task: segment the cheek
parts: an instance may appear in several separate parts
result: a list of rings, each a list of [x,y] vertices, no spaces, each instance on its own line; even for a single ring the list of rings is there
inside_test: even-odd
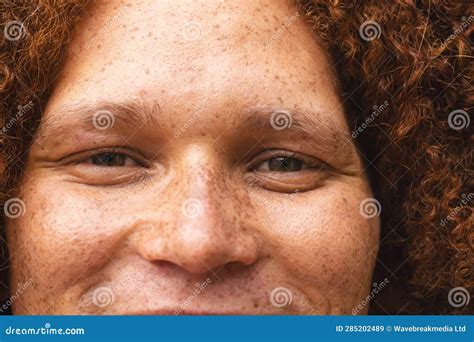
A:
[[[24,185],[22,198],[27,208],[25,214],[20,218],[10,221],[8,225],[8,234],[13,266],[13,283],[27,279],[32,279],[37,286],[36,294],[60,296],[65,290],[88,276],[88,271],[100,266],[110,260],[109,252],[113,245],[120,236],[112,227],[111,221],[103,218],[108,217],[107,208],[100,208],[94,203],[94,198],[85,194],[80,195],[71,193],[64,188],[58,189],[53,182],[36,182]]]
[[[285,271],[290,282],[314,299],[326,297],[330,292],[334,307],[338,300],[340,305],[349,298],[353,298],[355,303],[366,292],[370,284],[377,251],[380,231],[378,217],[368,219],[359,214],[359,202],[371,196],[363,191],[356,191],[352,188],[344,189],[335,187],[290,196],[285,198],[280,195],[257,201],[263,218],[262,227],[266,227],[266,233],[272,243],[273,254]]]

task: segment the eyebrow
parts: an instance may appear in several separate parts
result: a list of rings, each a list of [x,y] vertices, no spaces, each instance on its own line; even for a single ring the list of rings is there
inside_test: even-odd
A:
[[[70,117],[76,119],[86,127],[93,127],[95,119],[93,118],[98,118],[100,114],[110,112],[113,116],[114,124],[123,125],[135,129],[146,126],[160,127],[160,121],[156,119],[162,111],[159,105],[155,100],[151,105],[144,101],[138,99],[134,99],[123,103],[111,102],[106,101],[95,104],[78,104],[63,106],[56,110],[54,114],[49,117],[44,119],[40,126],[40,130],[45,132],[58,129],[61,130],[71,125],[62,121],[57,117]]]
[[[233,116],[236,123],[235,127],[240,131],[263,132],[277,135],[290,134],[310,139],[324,145],[339,148],[341,144],[348,145],[351,140],[347,128],[338,126],[331,118],[331,114],[306,110],[299,108],[288,109],[283,107],[269,106],[245,106],[239,111],[229,111],[228,113]],[[55,112],[41,123],[39,138],[40,143],[49,136],[63,133],[69,127],[78,123],[85,129],[94,129],[94,115],[103,112],[110,112],[113,116],[114,124],[112,128],[125,127],[129,130],[136,130],[151,127],[155,129],[166,128],[164,120],[160,119],[164,114],[157,101],[150,102],[139,98],[134,98],[122,103],[107,101],[96,103],[85,103],[69,105],[58,108]],[[75,121],[65,122],[57,117],[70,117]],[[345,151],[350,153],[347,148],[340,148],[341,152]],[[191,111],[190,116],[195,115]],[[193,112],[198,112],[200,108]],[[105,132],[114,131],[112,129]]]
[[[347,131],[346,127],[340,127],[333,121],[328,113],[322,113],[315,111],[309,111],[297,108],[291,110],[278,107],[251,107],[246,110],[247,114],[243,125],[245,129],[259,131],[271,129],[276,132],[281,131],[285,131],[289,133],[301,134],[305,137],[310,138],[316,138],[321,141],[333,145],[339,145],[343,142],[350,141],[350,137]]]

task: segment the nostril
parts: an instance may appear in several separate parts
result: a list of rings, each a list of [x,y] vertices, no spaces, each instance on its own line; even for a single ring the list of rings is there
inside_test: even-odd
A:
[[[174,272],[180,266],[172,262],[164,260],[155,260],[151,262],[158,267],[164,271]]]
[[[234,261],[226,264],[225,264],[223,268],[224,268],[228,271],[233,272],[237,272],[241,270],[247,269],[254,264],[252,263],[249,264],[238,261]]]

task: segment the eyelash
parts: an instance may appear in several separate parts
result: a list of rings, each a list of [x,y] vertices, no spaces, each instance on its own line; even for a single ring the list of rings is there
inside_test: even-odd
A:
[[[252,185],[258,185],[258,188],[281,193],[292,193],[296,191],[302,192],[314,189],[327,177],[332,174],[333,168],[328,164],[315,157],[309,156],[301,153],[278,149],[267,149],[243,164],[244,170],[244,180]],[[134,183],[141,184],[143,180],[150,178],[154,173],[148,173],[155,167],[149,159],[137,151],[124,147],[111,147],[97,150],[85,151],[69,157],[62,161],[62,165],[75,165],[80,166],[73,171],[80,177],[87,180],[88,184],[106,186],[120,186]],[[105,163],[94,164],[94,158],[105,157],[100,159]],[[284,160],[284,164],[275,160],[271,169],[269,164],[277,158]],[[116,165],[109,165],[110,162]],[[107,157],[106,154],[112,155]]]
[[[138,156],[138,153],[130,150],[125,151],[119,148],[105,148],[98,151],[94,151],[94,153],[90,153],[86,156],[81,158],[74,163],[77,164],[88,164],[97,167],[123,167],[132,166],[147,167],[149,166],[143,157]],[[92,159],[104,155],[108,155],[106,154],[124,156],[125,158],[129,158],[137,165],[110,166],[98,165],[92,163]]]
[[[328,168],[327,163],[315,158],[304,155],[299,153],[279,150],[267,150],[259,155],[254,162],[252,162],[251,166],[248,171],[258,172],[258,166],[259,166],[266,162],[270,162],[270,160],[280,158],[293,159],[301,162],[307,166],[298,171],[292,171],[295,172],[299,172],[316,168],[320,169],[323,168]],[[269,170],[268,173],[273,171]],[[278,172],[277,170],[272,172]]]
[[[299,153],[279,150],[268,150],[255,157],[248,171],[255,172],[265,172],[292,173],[301,172],[307,170],[328,168],[329,166],[325,163],[319,160]],[[117,167],[148,167],[148,165],[143,159],[136,156],[132,156],[130,152],[117,149],[103,149],[102,151],[97,151],[93,154],[89,155],[85,158],[80,159],[76,164],[86,164],[98,167],[108,168]],[[301,168],[302,169],[293,171],[289,170],[259,170],[266,162],[268,165],[268,169],[270,169],[270,162],[280,158],[286,163],[290,162],[300,164]],[[119,156],[125,159],[125,165],[110,165],[112,166],[94,164],[93,159],[108,154],[115,156],[113,157]],[[127,163],[126,158],[131,159],[135,165],[126,165]],[[276,166],[284,166],[281,160]]]

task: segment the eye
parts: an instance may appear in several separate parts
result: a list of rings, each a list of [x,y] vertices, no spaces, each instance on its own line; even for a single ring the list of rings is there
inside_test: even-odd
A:
[[[256,156],[250,164],[244,177],[245,182],[250,185],[253,189],[258,188],[281,193],[288,193],[303,192],[319,188],[323,185],[325,180],[332,175],[330,167],[323,161],[317,158],[298,152],[276,149],[268,149]]]
[[[258,166],[254,171],[262,171],[285,172],[295,172],[300,171],[308,167],[305,162],[299,159],[292,157],[274,157],[265,161]]]
[[[103,152],[105,153],[100,153],[93,156],[85,160],[85,162],[96,166],[109,167],[116,167],[135,166],[139,165],[137,161],[125,154],[121,153],[107,152]]]

